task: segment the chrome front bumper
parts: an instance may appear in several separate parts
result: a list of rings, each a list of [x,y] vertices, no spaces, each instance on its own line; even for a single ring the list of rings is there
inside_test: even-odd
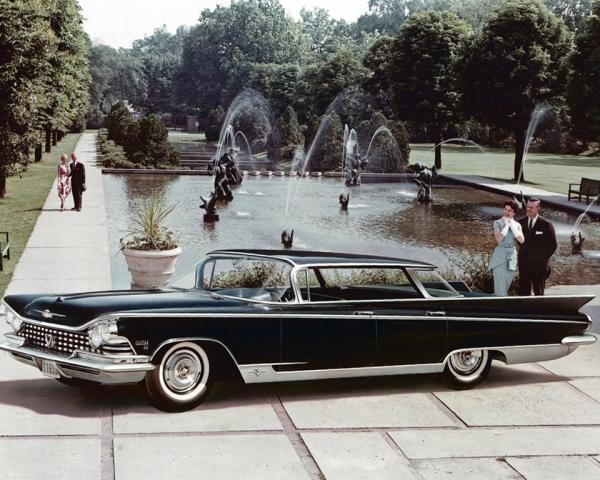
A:
[[[143,380],[147,372],[154,369],[155,365],[150,362],[149,357],[134,355],[116,355],[98,354],[77,350],[67,357],[23,346],[25,339],[15,334],[5,334],[5,341],[0,344],[0,350],[6,351],[16,360],[42,370],[42,361],[54,362],[61,376],[86,380],[105,384],[134,383]]]

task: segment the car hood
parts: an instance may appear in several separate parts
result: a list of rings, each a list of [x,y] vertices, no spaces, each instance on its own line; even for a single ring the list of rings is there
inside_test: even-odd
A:
[[[23,317],[48,323],[72,327],[82,326],[95,318],[109,313],[124,312],[186,312],[202,310],[212,311],[240,307],[248,304],[244,300],[226,299],[207,292],[160,289],[152,290],[132,290],[95,292],[65,295],[12,295],[4,297],[4,301]]]

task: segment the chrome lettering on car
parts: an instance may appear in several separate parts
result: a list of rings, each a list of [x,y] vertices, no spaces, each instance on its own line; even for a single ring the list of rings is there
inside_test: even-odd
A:
[[[148,350],[149,346],[149,341],[145,339],[141,339],[143,340],[136,340],[135,342],[135,346],[138,347],[142,347],[143,350]]]
[[[45,334],[44,335],[44,346],[49,349],[55,348],[56,344],[56,337],[51,334],[47,333]]]
[[[60,314],[54,313],[47,309],[43,309],[45,310],[34,310],[34,312],[38,313],[44,318],[49,319],[57,317],[58,318],[64,318],[67,316]]]

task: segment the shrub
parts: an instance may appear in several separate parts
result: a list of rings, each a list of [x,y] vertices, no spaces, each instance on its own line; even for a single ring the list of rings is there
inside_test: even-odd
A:
[[[209,111],[207,119],[207,125],[205,133],[206,139],[208,141],[218,141],[220,133],[221,128],[225,118],[225,113],[222,107],[218,105],[218,107]]]

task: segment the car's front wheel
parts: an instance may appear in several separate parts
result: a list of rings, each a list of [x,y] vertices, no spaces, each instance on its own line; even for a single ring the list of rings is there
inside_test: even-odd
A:
[[[481,382],[488,372],[490,368],[492,359],[487,350],[462,350],[451,354],[446,363],[444,374],[446,379],[451,387],[457,389],[466,389],[471,388]]]
[[[146,395],[150,403],[160,410],[171,412],[184,411],[193,408],[204,400],[208,394],[212,382],[208,355],[202,347],[192,342],[182,342],[171,346],[162,356],[158,365],[146,375],[144,383]]]

